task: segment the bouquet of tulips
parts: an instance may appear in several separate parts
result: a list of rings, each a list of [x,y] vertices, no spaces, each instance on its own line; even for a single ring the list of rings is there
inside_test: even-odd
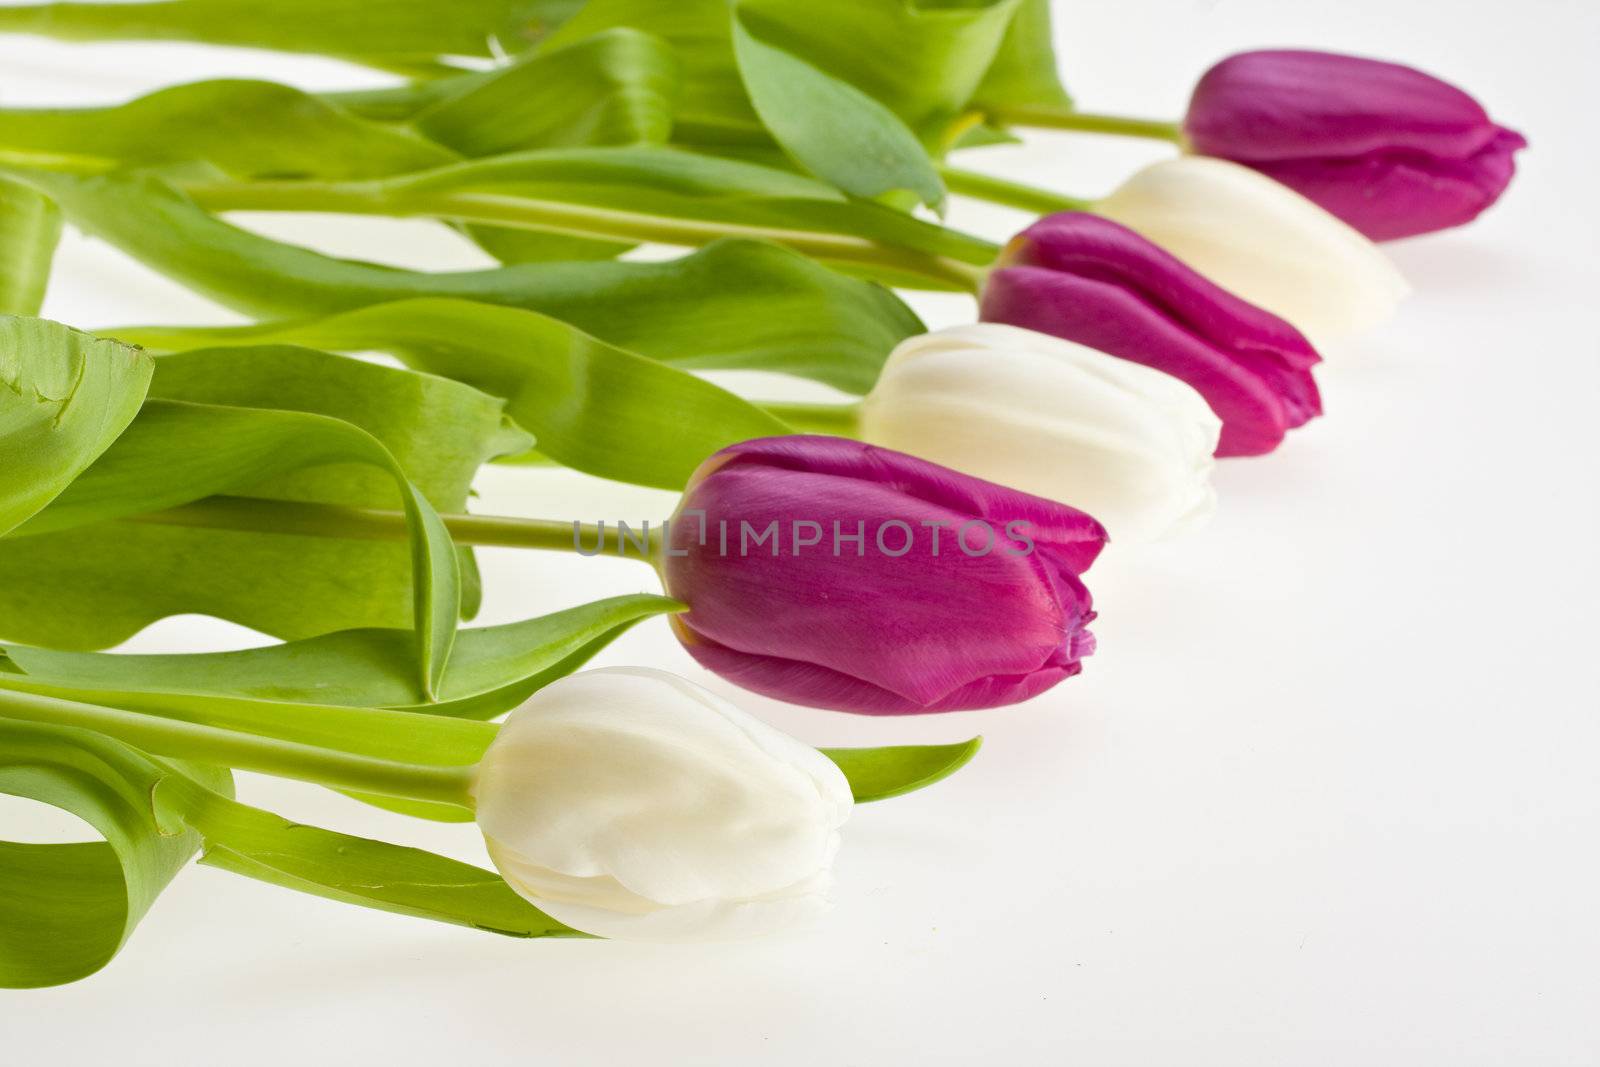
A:
[[[1523,140],[1449,83],[1395,63],[1308,51],[1245,52],[1206,71],[1181,122],[1100,115],[1076,107],[1058,79],[1045,0],[926,5],[898,0],[276,0],[169,0],[0,7],[0,31],[78,40],[160,38],[321,54],[372,67],[372,88],[328,94],[244,79],[185,83],[112,107],[0,110],[0,791],[69,810],[105,837],[89,845],[0,844],[0,986],[37,986],[79,979],[109,962],[154,898],[190,859],[337,900],[524,937],[738,938],[794,924],[819,912],[850,808],[934,784],[971,758],[978,744],[813,750],[691,682],[648,667],[579,670],[628,627],[660,615],[699,665],[736,686],[786,702],[876,716],[994,708],[1026,700],[1078,673],[1095,647],[1086,571],[1107,546],[1176,536],[1212,511],[1214,459],[1265,455],[1320,412],[1317,348],[1387,319],[1407,288],[1376,242],[1465,224],[1502,195]],[[87,334],[38,317],[64,221],[252,321],[242,326],[130,325]],[[482,599],[474,545],[618,555],[653,566],[663,593],[615,597],[499,626],[463,627]],[[490,269],[427,273],[328,256],[254,233],[223,216],[248,209],[437,219],[496,259]],[[309,781],[417,818],[476,822],[495,870],[287,821],[234,798],[236,768]],[[487,462],[536,462],[683,494],[670,518],[636,527],[468,513],[473,477]],[[1174,150],[1103,197],[1082,199],[958,165],[969,148],[1020,139],[1030,127],[1159,139]],[[264,632],[276,643],[239,652],[138,655],[105,652],[159,618],[202,612]],[[941,224],[949,194],[987,199],[1041,215],[1002,247]],[[776,371],[833,387],[834,404],[761,402],[695,372]],[[894,290],[970,293],[976,322],[929,333]],[[672,258],[629,254],[644,245],[679,248]]]

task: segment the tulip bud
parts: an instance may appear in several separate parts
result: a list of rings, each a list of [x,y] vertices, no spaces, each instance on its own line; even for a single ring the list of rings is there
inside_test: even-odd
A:
[[[670,530],[662,566],[668,593],[691,608],[672,621],[680,639],[700,664],[741,686],[789,702],[873,714],[897,714],[992,707],[1022,701],[1079,672],[1081,658],[1093,651],[1091,597],[1079,579],[1106,543],[1100,523],[1076,509],[979,479],[894,451],[838,437],[792,436],[745,441],[716,453],[695,473]]]
[[[1398,271],[1375,245],[1344,223],[1294,191],[1246,167],[1218,159],[1186,156],[1147,166],[1094,206],[1096,212],[1135,230],[1233,294],[1284,319],[1319,343],[1368,329],[1386,320],[1409,289]]]
[[[808,920],[825,909],[832,861],[854,799],[844,775],[831,760],[700,687],[664,671],[615,667],[572,675],[548,685],[510,714],[479,766],[475,790],[477,820],[494,863],[512,888],[554,918],[584,932],[619,939],[669,941],[750,937]]]
[[[1321,413],[1320,397],[1310,369],[1320,358],[1307,340],[1288,323],[1236,297],[1132,231],[1112,221],[1085,213],[1065,213],[1044,217],[1015,238],[988,279],[981,300],[981,318],[1044,332],[1163,371],[1194,386],[1223,422],[1217,456],[1257,455],[1275,449],[1287,432]],[[1117,532],[1116,524],[1096,510],[1089,496],[1079,500]]]
[[[1193,151],[1246,164],[1294,189],[1376,241],[1458,226],[1472,220],[1500,196],[1515,173],[1513,154],[1528,143],[1520,134],[1494,123],[1475,99],[1450,84],[1407,66],[1347,55],[1313,51],[1252,51],[1233,56],[1210,68],[1196,86],[1183,127]]]
[[[861,409],[860,427],[863,438],[1002,484],[1056,500],[1074,502],[1099,518],[1116,538],[1149,541],[1205,519],[1214,510],[1215,496],[1209,480],[1221,425],[1200,394],[1175,377],[1084,346],[1030,330],[988,323],[951,328],[909,338],[894,349]]]

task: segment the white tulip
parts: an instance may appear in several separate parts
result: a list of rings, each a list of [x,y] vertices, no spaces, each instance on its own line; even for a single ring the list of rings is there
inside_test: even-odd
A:
[[[547,686],[511,714],[480,764],[475,789],[477,820],[495,864],[512,888],[555,919],[585,932],[619,939],[669,941],[749,937],[806,921],[825,909],[832,861],[854,799],[846,778],[826,756],[759,721],[718,696],[670,673],[642,668],[614,668],[578,673]]]
[[[984,323],[947,329],[906,339],[892,352],[860,413],[862,438],[985,479],[1077,507],[1098,519],[1116,540],[1148,541],[1196,524],[1211,514],[1216,500],[1209,479],[1222,423],[1197,391],[1174,376],[1056,337],[1008,325]]]
[[[1400,272],[1373,242],[1305,197],[1248,167],[1215,158],[1185,156],[1147,166],[1094,206],[1094,211],[1139,232],[1224,288],[1294,324],[1316,344],[1366,330],[1386,320],[1409,290]]]

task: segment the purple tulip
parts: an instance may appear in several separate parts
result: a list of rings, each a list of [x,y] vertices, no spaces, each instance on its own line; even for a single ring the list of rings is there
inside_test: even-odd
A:
[[[982,708],[1020,702],[1075,674],[1093,649],[1091,597],[1079,578],[1105,545],[1104,527],[1077,509],[968,476],[898,452],[834,436],[785,436],[743,442],[716,453],[696,472],[672,523],[663,565],[666,589],[691,608],[673,621],[680,640],[703,666],[747,689],[794,703],[872,714],[900,714]]]
[[[1290,430],[1322,412],[1319,392],[1309,369],[1321,358],[1302,334],[1281,319],[1229,293],[1133,231],[1106,218],[1071,211],[1044,217],[1015,237],[987,281],[981,299],[980,318],[1047,333],[1172,374],[1199,391],[1223,423],[1217,456],[1255,455],[1272,451]]]
[[[1373,239],[1384,240],[1434,231],[1469,222],[1498,198],[1514,176],[1513,153],[1528,143],[1519,133],[1493,123],[1475,99],[1446,82],[1407,66],[1335,53],[1284,50],[1246,52],[1225,59],[1208,70],[1195,87],[1183,129],[1193,151],[1246,164],[1286,184]]]

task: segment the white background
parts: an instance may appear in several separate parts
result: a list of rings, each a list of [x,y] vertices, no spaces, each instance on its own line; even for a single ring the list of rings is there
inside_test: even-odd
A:
[[[1416,291],[1389,327],[1325,353],[1326,415],[1269,458],[1227,461],[1218,476],[1223,507],[1209,528],[1176,544],[1110,550],[1089,578],[1101,609],[1100,650],[1082,675],[1025,707],[918,719],[874,720],[740,699],[813,743],[866,744],[987,736],[980,759],[941,788],[857,812],[841,859],[835,912],[814,930],[760,943],[682,947],[515,941],[321,901],[200,867],[182,873],[108,970],[71,988],[0,995],[0,1059],[8,1063],[742,1063],[1427,1064],[1591,1064],[1599,1062],[1600,702],[1595,699],[1598,361],[1594,77],[1600,8],[1573,2],[1127,0],[1061,5],[1057,39],[1070,86],[1087,109],[1176,116],[1200,70],[1231,49],[1297,44],[1400,58],[1461,82],[1532,140],[1509,198],[1473,227],[1390,247]],[[184,47],[59,45],[0,39],[0,100],[7,104],[115,101],[173,81],[226,74],[280,77],[312,89],[359,85],[373,76],[331,62]],[[132,321],[227,321],[231,317],[99,246],[68,236],[46,314],[85,327]],[[484,551],[488,623],[652,587],[638,564]],[[1094,137],[1044,135],[970,160],[1071,192],[1099,193],[1161,147]],[[546,472],[490,471],[479,510],[583,518],[660,516],[671,497]],[[483,862],[470,828],[412,824],[308,787],[244,777],[244,798],[307,821],[414,842]],[[437,269],[474,265],[474,254],[427,225],[277,220],[271,229],[326,248]],[[621,639],[599,662],[657,664],[706,681],[657,620]],[[210,621],[179,618],[141,635],[134,648],[240,647],[260,638]],[[955,224],[1004,238],[1023,217],[959,204]],[[0,810],[7,835],[38,840],[60,824],[11,803]],[[962,321],[971,309],[957,299],[917,301],[934,326]]]

